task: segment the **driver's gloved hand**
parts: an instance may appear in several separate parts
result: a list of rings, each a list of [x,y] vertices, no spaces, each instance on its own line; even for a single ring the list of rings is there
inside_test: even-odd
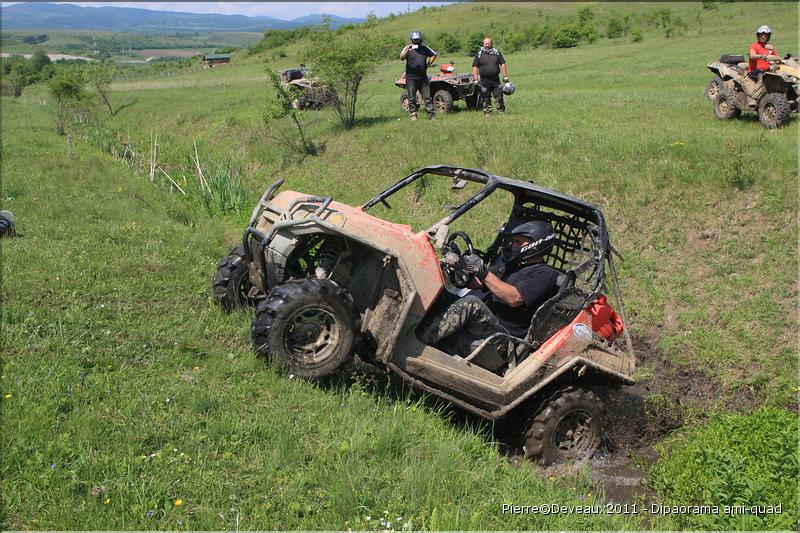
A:
[[[443,258],[443,262],[450,267],[454,267],[458,265],[461,259],[459,255],[453,252],[447,252]]]
[[[463,265],[462,269],[465,273],[473,275],[482,281],[485,279],[487,273],[487,269],[482,259],[476,254],[467,253],[462,257]]]

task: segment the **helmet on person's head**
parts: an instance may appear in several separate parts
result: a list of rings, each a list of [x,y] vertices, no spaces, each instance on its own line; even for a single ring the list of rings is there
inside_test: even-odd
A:
[[[556,235],[551,224],[543,220],[536,220],[518,224],[508,229],[505,229],[501,232],[505,239],[502,251],[502,259],[507,262],[515,262],[519,264],[523,264],[547,252],[555,243]],[[512,246],[511,241],[514,236],[523,236],[531,241],[515,250]]]
[[[771,35],[772,31],[771,27],[767,25],[762,25],[756,30],[756,34],[767,34]]]
[[[414,44],[420,45],[423,41],[423,36],[421,32],[419,31],[412,31],[410,34],[410,41]]]
[[[514,93],[515,91],[515,86],[510,81],[506,81],[508,82],[505,82],[502,88],[502,92],[506,95],[510,95]]]

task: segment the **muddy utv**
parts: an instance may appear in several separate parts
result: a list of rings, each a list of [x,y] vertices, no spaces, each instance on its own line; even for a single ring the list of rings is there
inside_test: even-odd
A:
[[[632,384],[635,360],[624,316],[605,219],[599,209],[576,198],[529,183],[493,175],[485,171],[439,165],[419,169],[360,206],[353,207],[333,200],[292,191],[278,192],[282,179],[268,188],[254,210],[240,245],[221,261],[212,284],[219,304],[226,310],[257,305],[251,331],[256,352],[275,361],[296,377],[316,379],[331,375],[357,352],[362,360],[399,377],[415,387],[488,420],[520,421],[525,454],[544,464],[590,456],[602,444],[604,405],[591,388]],[[485,226],[486,250],[479,250],[468,233],[452,229],[466,224],[474,238],[479,227],[469,220],[483,209],[494,213],[504,225],[546,219],[556,231],[556,241],[545,257],[548,264],[559,271],[558,293],[536,309],[526,334],[518,338],[502,332],[472,344],[471,353],[449,353],[420,341],[417,334],[429,313],[463,293],[471,281],[452,259],[474,250],[489,265],[501,260],[504,233]],[[393,223],[369,213],[375,207],[388,211],[391,201],[419,188],[419,180],[430,182],[432,175],[451,179],[461,199],[458,206],[448,206],[449,214],[426,229],[415,232],[409,225]],[[616,314],[602,294],[610,284],[616,303]],[[612,314],[620,327],[609,334],[608,319]],[[501,195],[509,209],[502,211],[494,206]]]
[[[285,87],[290,86],[297,87],[301,92],[300,96],[292,101],[291,104],[295,109],[319,109],[332,104],[336,97],[335,93],[332,89],[328,87],[317,78],[312,76],[311,71],[303,65],[299,67],[280,71],[281,82]]]
[[[791,120],[791,114],[798,112],[798,95],[800,95],[800,65],[797,58],[789,55],[781,59],[769,60],[773,67],[756,81],[749,77],[745,57],[740,55],[723,55],[719,61],[711,62],[706,67],[716,75],[706,87],[706,96],[712,103],[715,116],[722,120],[736,118],[744,111],[756,111],[760,121],[765,127],[772,129],[788,124]]]
[[[441,113],[448,113],[454,111],[456,101],[465,100],[468,109],[477,109],[479,92],[472,74],[456,74],[454,64],[442,64],[439,69],[439,73],[429,78],[431,94],[436,112]],[[395,81],[395,85],[404,91],[400,98],[401,111],[408,112],[408,99],[405,72]],[[418,91],[417,96],[417,103],[424,108],[424,101]]]

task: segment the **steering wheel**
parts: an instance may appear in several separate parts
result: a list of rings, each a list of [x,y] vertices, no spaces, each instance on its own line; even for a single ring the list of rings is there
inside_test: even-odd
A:
[[[456,243],[456,239],[460,237],[464,242],[467,247],[466,253],[473,254],[475,253],[471,239],[463,231],[458,231],[449,235],[445,243],[442,248],[443,255],[455,254],[461,264],[461,258],[466,254],[462,252]],[[469,274],[460,269],[457,265],[451,263],[443,260],[441,263],[443,269],[451,282],[455,287],[460,289],[468,287],[472,282],[474,278],[474,274]]]

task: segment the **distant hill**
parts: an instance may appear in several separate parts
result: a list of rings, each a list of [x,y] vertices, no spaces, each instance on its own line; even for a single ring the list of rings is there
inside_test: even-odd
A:
[[[135,8],[111,7],[84,7],[67,4],[39,3],[22,3],[0,8],[3,29],[34,29],[95,30],[162,33],[167,32],[212,31],[260,32],[270,29],[289,29],[303,26],[319,24],[325,15],[315,14],[289,20],[284,20],[266,16],[254,17],[239,15],[205,14],[159,11]],[[337,27],[348,24],[363,22],[367,19],[339,17],[327,14],[331,19],[332,26]]]

